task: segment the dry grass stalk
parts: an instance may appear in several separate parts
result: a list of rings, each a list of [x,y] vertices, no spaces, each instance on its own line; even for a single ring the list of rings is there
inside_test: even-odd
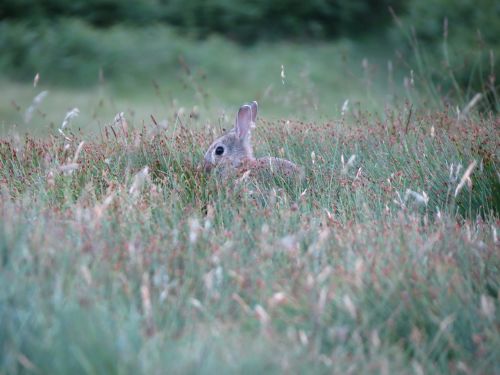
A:
[[[32,103],[28,108],[25,113],[24,119],[25,123],[29,123],[31,121],[33,114],[37,108],[41,105],[42,102],[48,94],[49,92],[45,90],[41,92],[33,99]]]
[[[472,188],[472,180],[470,179],[470,175],[477,164],[477,162],[475,159],[467,168],[455,190],[454,196],[457,197],[457,196],[463,187],[466,183],[468,184],[469,188]]]

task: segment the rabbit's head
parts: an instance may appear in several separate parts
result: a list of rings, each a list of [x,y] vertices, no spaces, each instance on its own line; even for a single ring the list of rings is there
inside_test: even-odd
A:
[[[210,172],[214,167],[237,168],[246,160],[254,160],[253,151],[250,136],[251,138],[250,130],[256,119],[258,106],[256,101],[240,106],[236,119],[235,127],[231,130],[213,142],[208,149],[204,158],[204,168],[206,172]]]

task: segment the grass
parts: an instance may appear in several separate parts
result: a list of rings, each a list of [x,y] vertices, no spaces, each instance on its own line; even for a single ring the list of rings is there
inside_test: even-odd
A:
[[[235,107],[250,99],[257,99],[264,107],[268,118],[275,119],[286,117],[311,121],[339,116],[343,103],[348,99],[351,107],[358,107],[383,114],[385,102],[400,103],[410,96],[403,86],[403,76],[410,74],[402,59],[392,56],[391,47],[377,37],[356,42],[346,39],[330,42],[318,42],[307,45],[292,42],[276,43],[260,43],[250,46],[241,46],[215,36],[200,41],[178,36],[166,27],[151,27],[138,29],[118,26],[99,32],[77,21],[68,21],[39,35],[34,41],[28,37],[35,35],[19,25],[4,24],[5,46],[11,53],[0,58],[2,92],[0,96],[0,132],[5,135],[14,128],[16,132],[41,135],[51,130],[57,131],[65,112],[74,107],[80,108],[80,116],[75,124],[88,134],[109,125],[117,112],[125,112],[127,118],[137,123],[150,123],[150,114],[158,120],[175,121],[178,111],[190,112],[195,106],[202,118],[214,119],[227,112],[231,118]],[[49,92],[34,112],[30,122],[25,122],[25,113],[37,95],[44,90]],[[74,36],[60,43],[55,43],[59,33]],[[37,72],[40,78],[36,89],[32,83]],[[387,69],[388,60],[392,60],[393,72]],[[280,78],[283,64],[285,79]],[[383,44],[384,48],[369,47]]]
[[[44,80],[43,70],[37,87],[3,78],[0,115],[0,374],[137,373],[310,373],[500,374],[500,262],[498,243],[500,200],[498,115],[472,107],[457,116],[454,106],[421,93],[430,90],[419,71],[409,72],[395,60],[392,75],[385,72],[386,54],[368,60],[349,41],[298,48],[293,44],[256,45],[246,50],[216,39],[169,46],[165,55],[171,59],[164,76],[147,75],[132,59],[162,41],[158,38],[149,46],[136,45],[140,53],[118,48],[138,74],[137,80],[104,80],[85,89],[58,86]],[[287,158],[305,168],[304,181],[271,180],[220,181],[201,172],[203,153],[214,138],[232,126],[236,107],[251,99],[259,100],[261,114],[253,136],[256,156],[272,155]],[[25,121],[26,112],[36,96],[46,89],[49,93]],[[113,47],[122,37],[120,28],[111,30],[103,44]],[[76,106],[80,112],[59,132],[66,114]],[[280,74],[280,64],[285,66],[285,84]],[[462,97],[461,111],[471,98]]]
[[[369,113],[350,111],[336,121],[307,122],[266,119],[264,111],[255,133],[256,155],[278,154],[306,167],[306,180],[292,186],[280,181],[261,181],[246,185],[222,184],[201,174],[199,167],[205,147],[227,122],[209,126],[215,119],[203,114],[197,119],[182,114],[176,126],[164,132],[153,124],[130,120],[105,127],[92,137],[77,131],[71,123],[65,130],[70,142],[59,136],[34,137],[6,136],[0,142],[0,372],[6,374],[25,373],[254,373],[259,372],[370,373],[500,373],[498,214],[499,210],[498,119],[492,116],[457,118],[445,112],[414,111],[411,117],[405,108],[388,111],[384,120]],[[454,195],[465,169],[474,159],[478,163],[464,187]]]

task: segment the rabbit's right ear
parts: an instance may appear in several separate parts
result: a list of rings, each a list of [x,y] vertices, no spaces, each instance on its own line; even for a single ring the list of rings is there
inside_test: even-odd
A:
[[[244,105],[240,107],[237,115],[235,128],[236,134],[239,139],[243,139],[247,137],[249,133],[251,127],[252,121],[252,109],[250,105]]]
[[[255,124],[258,111],[258,105],[257,101],[252,101],[250,104],[252,111],[252,122]]]

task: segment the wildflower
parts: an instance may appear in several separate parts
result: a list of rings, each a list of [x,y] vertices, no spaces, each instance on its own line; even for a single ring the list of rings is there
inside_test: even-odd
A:
[[[313,150],[311,153],[311,160],[313,165],[315,164],[315,160],[316,158],[315,153]]]
[[[284,86],[285,82],[285,72],[284,65],[281,65],[281,75],[280,73],[281,77],[282,83]]]

